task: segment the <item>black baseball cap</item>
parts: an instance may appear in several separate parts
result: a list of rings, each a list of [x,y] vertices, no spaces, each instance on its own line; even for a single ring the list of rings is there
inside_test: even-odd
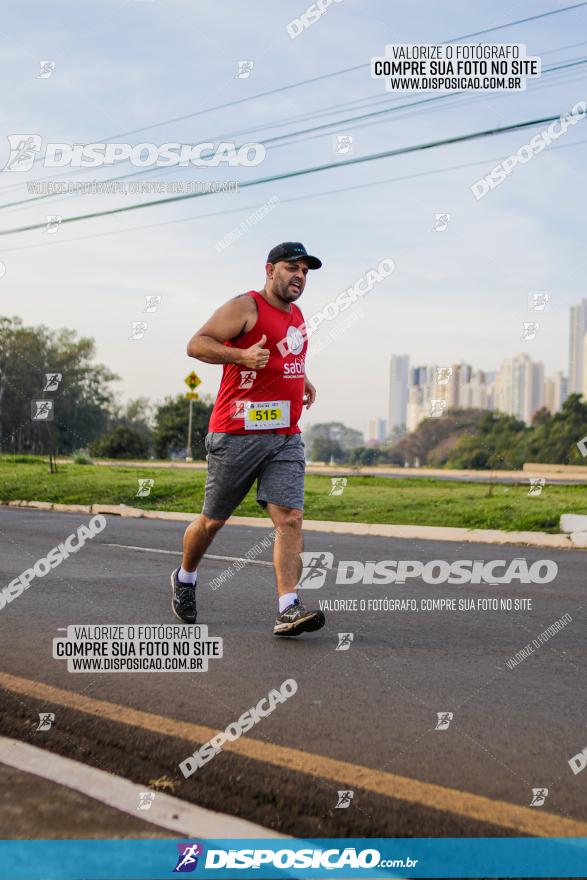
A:
[[[321,268],[322,262],[315,256],[308,255],[306,250],[303,244],[299,242],[284,242],[270,249],[267,259],[268,263],[274,264],[280,261],[293,261],[299,259],[305,259],[308,264],[309,269],[313,270]]]

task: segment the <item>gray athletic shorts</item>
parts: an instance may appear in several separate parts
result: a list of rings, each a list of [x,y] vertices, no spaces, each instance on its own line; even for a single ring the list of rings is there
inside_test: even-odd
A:
[[[278,434],[266,432],[247,435],[216,432],[209,432],[205,439],[208,467],[204,502],[202,513],[211,519],[227,519],[239,505],[257,479],[257,502],[264,507],[270,502],[289,508],[304,509],[304,477],[305,463],[304,444],[300,434]]]

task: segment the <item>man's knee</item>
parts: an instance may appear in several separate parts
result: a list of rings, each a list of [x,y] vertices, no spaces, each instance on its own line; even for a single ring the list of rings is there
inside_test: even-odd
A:
[[[301,530],[303,521],[303,511],[299,509],[274,506],[271,512],[272,518],[275,525],[278,529],[297,530]]]
[[[201,513],[199,524],[210,537],[214,537],[217,533],[225,524],[226,520],[218,519],[213,519],[202,514]]]

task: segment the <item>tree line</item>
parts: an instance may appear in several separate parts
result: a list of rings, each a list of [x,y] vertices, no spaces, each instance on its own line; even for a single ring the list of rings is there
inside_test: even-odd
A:
[[[20,454],[53,454],[67,455],[83,449],[96,456],[123,458],[162,458],[185,457],[186,451],[189,401],[183,395],[169,396],[161,403],[153,405],[145,398],[139,398],[124,405],[117,401],[110,385],[121,378],[106,366],[95,361],[96,349],[94,340],[86,337],[78,338],[74,331],[67,329],[52,330],[44,326],[26,327],[18,317],[0,317],[0,448],[3,453]],[[192,458],[205,457],[204,440],[212,407],[211,399],[205,398],[193,403]],[[45,401],[43,408],[35,401]]]
[[[169,396],[156,405],[142,397],[121,405],[110,386],[121,378],[104,365],[96,362],[95,341],[66,328],[52,330],[44,326],[26,327],[18,317],[0,317],[0,448],[3,453],[69,455],[81,449],[104,458],[185,458],[189,402],[184,395]],[[338,422],[314,424],[303,431],[308,459],[352,465],[414,465],[470,469],[519,469],[527,461],[561,464],[587,465],[587,402],[574,393],[554,416],[544,408],[537,412],[529,426],[512,415],[473,409],[454,409],[439,418],[426,418],[413,432],[379,445],[365,445],[361,433]],[[209,396],[193,402],[192,459],[205,458],[204,442],[213,403]],[[50,402],[49,418],[32,418],[39,408],[34,401]]]
[[[347,449],[335,438],[328,436],[324,430],[327,426],[314,426],[323,430],[312,437],[312,443],[306,445],[311,459],[353,465],[388,465],[442,467],[456,469],[504,470],[521,468],[525,462],[560,464],[587,465],[587,404],[579,394],[572,394],[565,402],[560,412],[552,414],[545,407],[536,412],[530,426],[514,416],[498,412],[475,409],[452,409],[438,418],[427,418],[412,432],[387,443],[375,446],[356,445]]]

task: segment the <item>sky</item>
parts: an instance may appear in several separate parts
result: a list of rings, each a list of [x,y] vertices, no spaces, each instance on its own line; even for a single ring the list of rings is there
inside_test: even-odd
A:
[[[186,342],[216,308],[235,294],[263,287],[265,257],[272,246],[284,240],[300,241],[325,264],[310,275],[299,305],[308,318],[386,258],[396,269],[361,300],[359,315],[313,357],[311,339],[306,372],[317,389],[317,401],[300,424],[338,420],[367,434],[369,419],[386,416],[390,354],[410,354],[411,364],[450,364],[462,360],[489,372],[520,351],[545,364],[546,374],[568,370],[569,307],[585,297],[585,201],[587,124],[583,120],[477,202],[470,186],[545,126],[270,182],[225,193],[63,225],[52,235],[40,229],[1,235],[0,314],[20,316],[26,324],[67,327],[95,339],[98,358],[122,378],[113,387],[122,402],[144,395],[154,402],[186,390],[182,380],[193,367],[202,378],[201,393],[217,394],[221,368],[187,358]],[[190,3],[185,0],[102,0],[100,4],[5,0],[0,28],[0,69],[4,85],[0,119],[0,168],[9,159],[9,135],[36,133],[47,143],[151,143],[256,142],[333,121],[333,127],[266,146],[266,157],[258,167],[151,169],[134,181],[248,181],[347,159],[332,147],[335,134],[352,134],[353,158],[559,114],[587,99],[586,64],[529,80],[525,92],[471,92],[400,112],[400,105],[440,94],[386,93],[383,81],[370,78],[369,62],[391,43],[437,43],[569,5],[565,2],[511,3],[355,0],[334,1],[321,17],[292,40],[286,27],[309,7],[304,0]],[[1,207],[28,197],[31,181],[99,181],[138,170],[129,164],[66,172],[36,164],[30,172],[0,171],[0,231],[46,222],[48,213],[71,217],[162,197],[100,193],[58,196],[11,207]],[[587,58],[587,4],[575,10],[509,27],[470,41],[525,43],[528,55],[541,57],[543,68]],[[528,310],[528,294],[548,291],[551,307],[538,316]],[[261,93],[359,65],[359,69],[258,98]],[[535,319],[540,325],[534,340],[521,340],[522,324]],[[215,246],[242,222],[246,231],[225,249]],[[345,122],[349,117],[386,108],[394,110],[373,119]],[[145,296],[162,297],[156,313],[144,314]],[[134,320],[148,323],[141,339],[130,339]],[[55,61],[51,76],[39,79],[40,61]],[[253,61],[249,77],[237,77],[239,61]],[[451,215],[445,230],[434,230],[436,214]],[[263,204],[271,206],[256,223],[250,215]]]

